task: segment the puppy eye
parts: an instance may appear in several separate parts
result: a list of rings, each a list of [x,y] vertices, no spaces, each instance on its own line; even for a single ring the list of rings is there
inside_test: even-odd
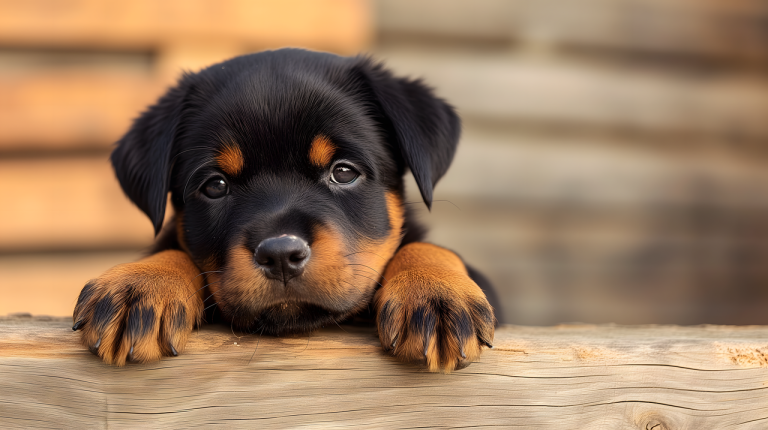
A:
[[[228,193],[228,184],[223,178],[219,177],[215,177],[210,179],[206,181],[202,188],[202,192],[208,197],[212,199],[217,199],[222,197]]]
[[[355,169],[347,165],[341,164],[334,167],[333,171],[330,178],[333,183],[342,184],[348,184],[353,182],[357,179],[360,174]]]

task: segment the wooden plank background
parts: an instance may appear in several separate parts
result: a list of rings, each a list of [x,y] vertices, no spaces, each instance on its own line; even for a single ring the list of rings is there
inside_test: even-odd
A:
[[[638,0],[553,2],[532,0],[429,1],[415,3],[397,0],[376,2],[379,55],[399,72],[423,77],[457,107],[466,123],[457,159],[446,177],[436,186],[435,199],[451,201],[436,205],[431,213],[419,210],[432,227],[431,240],[461,251],[464,258],[487,274],[501,292],[505,321],[526,324],[551,324],[563,321],[695,324],[699,323],[768,324],[766,206],[765,119],[768,114],[765,60],[765,3],[755,1]]]
[[[489,276],[502,295],[502,320],[523,324],[552,324],[565,321],[640,323],[768,323],[768,195],[767,191],[768,93],[764,23],[768,12],[761,1],[625,0],[581,0],[565,3],[546,0],[406,1],[397,0],[267,1],[183,1],[114,3],[86,0],[12,2],[0,1],[0,169],[0,181],[15,193],[0,213],[0,314],[22,311],[66,316],[82,284],[108,266],[138,255],[153,239],[149,221],[123,196],[106,162],[111,146],[142,108],[153,101],[184,67],[192,70],[239,53],[292,44],[350,55],[367,49],[401,75],[421,76],[458,109],[464,120],[464,133],[454,165],[435,190],[438,201],[430,214],[418,203],[410,204],[432,228],[431,240],[454,249]],[[410,183],[408,202],[418,202],[418,194]]]
[[[192,335],[185,353],[156,363],[115,368],[104,364],[80,345],[68,319],[0,318],[0,425],[4,428],[37,427],[110,428],[218,426],[230,428],[279,428],[312,427],[335,428],[477,428],[494,427],[540,429],[764,429],[768,420],[768,327],[560,326],[545,328],[503,326],[497,331],[493,350],[486,350],[478,363],[448,375],[427,373],[417,365],[401,363],[383,353],[372,329],[356,327],[324,329],[309,336],[291,337],[243,336],[224,327],[207,327]]]

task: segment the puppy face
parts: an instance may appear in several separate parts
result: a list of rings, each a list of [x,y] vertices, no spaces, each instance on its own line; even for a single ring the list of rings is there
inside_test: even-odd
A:
[[[414,173],[426,203],[430,205],[432,188],[451,162],[459,132],[458,119],[449,106],[433,96],[421,83],[396,78],[364,58],[349,58],[298,50],[281,50],[240,57],[187,76],[135,122],[111,157],[118,177],[128,196],[149,215],[159,232],[169,190],[176,215],[175,241],[207,275],[209,288],[223,314],[242,329],[270,333],[305,331],[347,317],[368,306],[386,265],[400,245],[406,226],[402,197],[402,175],[407,167]]]
[[[179,157],[172,176],[173,201],[179,214],[178,227],[182,245],[202,270],[213,271],[211,289],[222,311],[238,324],[249,325],[254,322],[267,331],[297,331],[341,319],[367,305],[385,265],[399,245],[404,221],[397,167],[378,127],[357,98],[300,76],[282,75],[275,79],[257,72],[242,74],[201,109],[188,113],[186,131],[180,139],[184,156]],[[268,81],[256,99],[242,90]]]

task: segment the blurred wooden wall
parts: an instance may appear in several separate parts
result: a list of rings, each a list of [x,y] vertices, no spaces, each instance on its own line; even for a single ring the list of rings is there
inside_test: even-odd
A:
[[[254,0],[142,0],[130,1],[72,0],[0,0],[0,182],[7,192],[0,219],[0,315],[12,312],[60,315],[69,315],[82,284],[112,265],[133,259],[153,238],[150,221],[124,197],[107,160],[113,143],[126,131],[133,118],[159,96],[185,70],[195,70],[236,55],[282,46],[296,46],[351,55],[366,49],[373,33],[370,5],[364,0],[300,0],[276,1]]]
[[[106,160],[111,146],[138,113],[170,84],[183,68],[194,69],[240,53],[292,44],[350,55],[369,48],[397,72],[422,77],[458,109],[464,120],[464,134],[454,166],[436,188],[436,202],[431,214],[421,209],[422,218],[432,226],[432,240],[455,249],[491,277],[501,293],[505,322],[547,325],[563,321],[635,323],[768,323],[768,5],[762,0],[458,0],[215,1],[0,1],[0,182],[7,190],[0,220],[0,313],[68,314],[83,283],[111,265],[134,258],[152,238],[150,222],[122,195]],[[418,193],[412,193],[412,206],[420,208]]]
[[[548,325],[564,321],[636,323],[768,323],[768,2],[756,0],[476,0],[471,2],[434,0],[383,0],[376,2],[378,54],[399,72],[422,77],[459,110],[465,126],[458,154],[450,173],[437,185],[436,198],[451,201],[435,204],[431,214],[420,210],[432,227],[432,240],[460,251],[465,259],[487,273],[501,292],[505,322]],[[419,201],[416,191],[409,200]]]

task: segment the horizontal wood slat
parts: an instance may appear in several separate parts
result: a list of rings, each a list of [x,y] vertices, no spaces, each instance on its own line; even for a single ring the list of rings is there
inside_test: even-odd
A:
[[[151,78],[128,74],[106,73],[71,73],[30,75],[0,78],[0,122],[0,149],[11,150],[56,149],[60,150],[90,148],[108,149],[126,131],[135,117],[162,94],[166,86]]]
[[[21,151],[56,149],[106,148],[124,133],[133,118],[178,78],[183,70],[194,70],[239,55],[267,48],[297,46],[352,55],[365,48],[370,41],[371,19],[368,3],[361,0],[291,0],[283,2],[236,0],[227,1],[195,0],[104,2],[97,0],[27,1],[0,0],[0,45],[19,51],[27,48],[73,50],[84,58],[83,49],[99,49],[111,55],[120,50],[148,51],[154,54],[147,70],[118,72],[85,67],[64,70],[32,68],[26,71],[12,63],[11,72],[0,70],[0,150]]]
[[[137,260],[142,253],[134,251],[117,251],[111,252],[101,251],[99,252],[69,253],[52,253],[17,255],[0,255],[0,289],[2,296],[0,303],[0,315],[23,312],[39,315],[68,316],[72,314],[78,295],[87,281],[100,275],[109,268],[119,264]]]
[[[606,48],[625,52],[642,52],[704,57],[723,60],[754,61],[764,64],[768,61],[768,35],[764,29],[768,20],[768,7],[761,0],[581,0],[575,1],[543,0],[477,0],[472,2],[429,0],[414,2],[407,0],[380,0],[376,3],[380,30],[385,36],[401,34],[453,39],[462,38],[507,41],[524,49],[547,49],[555,47]]]
[[[468,58],[433,55],[427,56],[406,52],[393,53],[384,51],[380,54],[392,68],[403,74],[423,77],[438,89],[438,93],[456,105],[464,117],[551,127],[570,127],[613,131],[625,133],[670,136],[683,143],[714,139],[725,142],[762,142],[768,140],[768,82],[750,76],[732,75],[695,80],[673,75],[648,75],[627,70],[601,69],[584,65],[536,63],[520,59]],[[138,74],[68,72],[59,74],[38,74],[0,78],[0,90],[5,95],[0,101],[0,150],[93,147],[107,148],[126,131],[131,121],[163,92],[173,79],[156,79]]]
[[[690,430],[724,428],[764,429],[767,417],[768,327],[686,326],[561,326],[544,328],[505,326],[497,329],[493,350],[485,350],[479,362],[449,375],[425,373],[417,364],[404,364],[383,353],[372,328],[323,329],[309,336],[283,337],[257,336],[231,332],[229,327],[207,327],[191,335],[187,349],[180,356],[155,363],[117,368],[105,365],[78,343],[78,333],[71,332],[71,320],[17,318],[0,320],[0,427],[111,428],[217,426],[232,428],[439,428],[516,427],[530,429],[673,429]]]
[[[72,249],[85,248],[144,247],[152,242],[153,230],[150,222],[125,196],[115,178],[106,156],[60,160],[49,159],[39,160],[0,160],[0,182],[8,190],[15,190],[0,214],[0,250]]]
[[[354,53],[365,47],[369,39],[371,17],[367,2],[359,0],[291,0],[275,2],[264,0],[170,0],[166,1],[138,0],[123,2],[92,0],[31,0],[27,1],[1,0],[0,8],[0,40],[4,45],[27,46],[94,47],[116,49],[155,49],[170,45],[208,43],[213,40],[238,44],[246,50],[285,46],[305,46],[348,53]]]
[[[456,106],[464,117],[498,121],[537,124],[541,127],[602,130],[632,134],[668,135],[691,141],[709,136],[736,141],[768,139],[768,82],[760,75],[736,73],[717,73],[697,78],[671,71],[628,67],[608,67],[583,62],[541,61],[523,56],[502,56],[480,53],[466,54],[427,52],[403,48],[379,51],[380,57],[398,73],[422,77],[437,89],[438,94]]]

